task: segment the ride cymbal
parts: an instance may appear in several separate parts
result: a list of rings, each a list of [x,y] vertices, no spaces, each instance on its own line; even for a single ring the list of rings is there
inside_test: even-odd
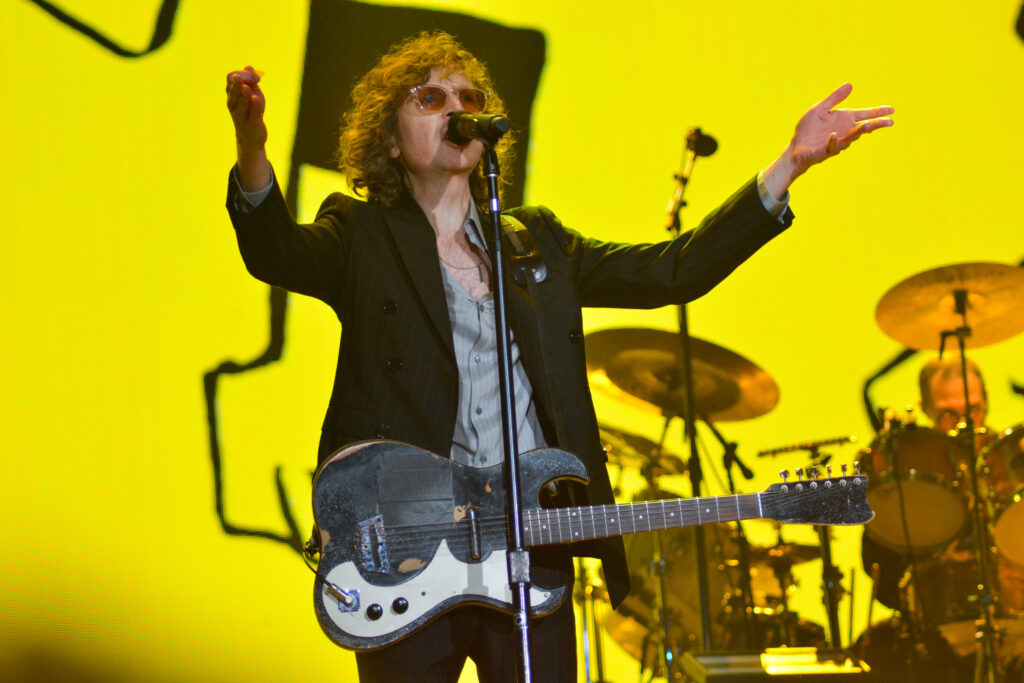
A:
[[[964,298],[967,324],[972,332],[965,339],[965,348],[977,348],[1000,342],[1024,331],[1024,268],[997,263],[981,262],[949,265],[922,272],[895,285],[880,300],[876,309],[876,321],[884,333],[910,348],[939,350],[943,333],[957,329],[965,323],[957,307],[957,296]]]

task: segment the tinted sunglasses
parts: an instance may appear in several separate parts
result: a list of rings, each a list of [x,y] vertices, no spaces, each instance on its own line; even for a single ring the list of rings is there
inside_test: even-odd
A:
[[[464,88],[457,91],[451,91],[436,85],[420,85],[409,90],[414,99],[420,112],[427,113],[436,113],[442,111],[446,104],[449,93],[456,97],[465,111],[474,114],[482,113],[486,105],[487,95],[484,91],[474,88]]]

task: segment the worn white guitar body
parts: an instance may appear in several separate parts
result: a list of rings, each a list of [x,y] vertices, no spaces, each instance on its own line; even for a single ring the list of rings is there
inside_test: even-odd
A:
[[[468,468],[404,443],[368,440],[340,450],[319,468],[314,482],[313,501],[321,555],[314,587],[314,604],[320,626],[334,642],[349,649],[370,650],[391,645],[448,610],[472,602],[511,612],[512,596],[508,583],[505,501],[501,467]],[[585,467],[574,455],[555,449],[540,449],[520,456],[524,541],[529,548],[645,531],[764,517],[792,523],[831,524],[862,524],[874,516],[865,499],[866,477],[856,476],[778,484],[759,494],[543,510],[536,499],[543,486],[556,478],[587,482]],[[534,584],[530,592],[531,615],[542,615],[554,611],[568,595],[566,586],[547,587]]]
[[[320,595],[324,612],[345,637],[358,639],[360,649],[370,648],[375,643],[389,643],[455,606],[469,602],[491,605],[498,608],[511,609],[512,594],[507,582],[506,551],[492,551],[486,560],[474,563],[463,563],[450,552],[447,541],[443,541],[426,568],[404,584],[386,587],[375,585],[364,580],[354,562],[347,562],[333,568],[326,576],[326,582],[358,594],[362,610],[350,611],[338,608],[344,603],[325,589]],[[531,587],[531,606],[535,614],[546,614],[558,607],[565,593],[564,588],[553,591]],[[375,620],[367,617],[364,608],[374,604],[382,606],[382,615]],[[404,611],[400,613],[394,608],[395,600],[406,600]]]

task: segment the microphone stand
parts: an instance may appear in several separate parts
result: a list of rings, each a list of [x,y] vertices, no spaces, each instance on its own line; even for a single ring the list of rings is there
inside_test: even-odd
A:
[[[689,439],[690,455],[688,463],[692,494],[696,498],[700,496],[700,487],[703,477],[696,437],[696,416],[694,406],[694,397],[691,344],[685,303],[678,306],[679,330],[682,358],[685,399],[685,438]],[[696,552],[695,557],[698,581],[698,590],[701,612],[702,651],[707,652],[711,650],[711,622],[708,591],[708,577],[704,528],[699,525],[694,527]],[[688,136],[686,157],[683,169],[675,176],[678,186],[668,208],[667,228],[674,238],[680,237],[682,229],[680,211],[686,204],[683,196],[698,155],[692,143],[695,133],[699,136],[699,128]],[[666,667],[667,680],[673,681],[672,660],[667,657]]]
[[[507,552],[508,574],[512,597],[514,626],[518,643],[517,670],[518,680],[523,683],[532,681],[530,607],[530,555],[525,548],[521,504],[519,466],[514,391],[512,378],[511,339],[507,316],[505,281],[498,187],[499,164],[492,145],[485,142],[484,170],[488,183],[492,238],[490,246],[494,289],[500,396],[504,452],[504,468],[507,514]]]

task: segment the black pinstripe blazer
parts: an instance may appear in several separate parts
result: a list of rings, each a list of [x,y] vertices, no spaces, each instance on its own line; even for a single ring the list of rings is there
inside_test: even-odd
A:
[[[343,327],[334,387],[323,425],[319,460],[348,442],[383,437],[407,442],[447,457],[456,420],[458,380],[450,325],[433,229],[411,197],[388,209],[336,193],[326,198],[313,224],[297,225],[276,186],[266,200],[249,214],[236,211],[236,183],[229,181],[228,207],[244,262],[250,273],[266,283],[321,299],[335,311]],[[509,314],[548,443],[578,455],[589,469],[591,484],[574,492],[575,504],[604,504],[614,502],[586,375],[581,310],[583,306],[649,308],[681,303],[700,297],[793,220],[790,212],[781,222],[766,212],[751,180],[693,230],[671,242],[635,245],[596,241],[567,228],[545,207],[527,207],[510,210],[530,231],[546,265],[547,277],[543,282],[508,286]],[[613,605],[626,596],[629,581],[622,541],[617,538],[579,544],[574,553],[602,558]]]

